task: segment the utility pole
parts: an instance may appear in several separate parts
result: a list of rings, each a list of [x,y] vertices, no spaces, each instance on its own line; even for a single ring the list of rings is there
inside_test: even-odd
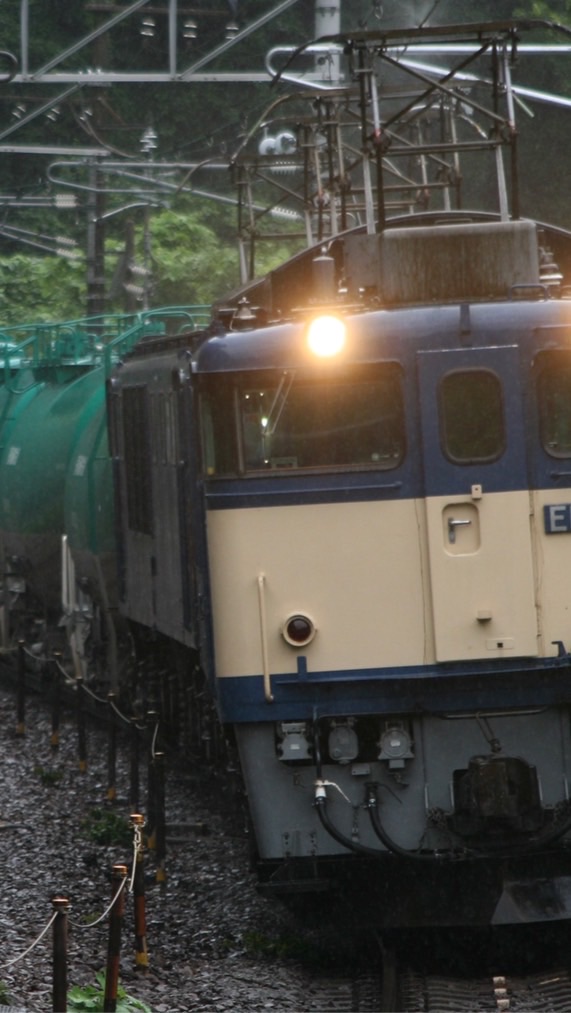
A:
[[[105,274],[105,223],[104,219],[105,203],[102,175],[96,161],[91,162],[88,170],[89,186],[87,205],[87,316],[99,316],[104,314],[106,309]],[[93,52],[95,66],[106,66],[109,56],[109,40],[107,35],[94,39]],[[102,124],[102,113],[100,103],[96,100],[93,105],[94,119],[98,134]]]
[[[91,161],[88,172],[89,184],[88,197],[86,202],[87,222],[87,316],[101,316],[105,311],[104,241],[104,224],[103,220],[104,202],[101,175],[96,161]]]

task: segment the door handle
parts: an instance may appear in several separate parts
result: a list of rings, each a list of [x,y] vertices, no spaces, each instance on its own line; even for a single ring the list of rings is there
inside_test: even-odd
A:
[[[448,526],[448,537],[449,543],[454,544],[456,541],[456,528],[462,526],[470,525],[472,523],[470,519],[456,519],[452,517],[449,517],[447,522]]]

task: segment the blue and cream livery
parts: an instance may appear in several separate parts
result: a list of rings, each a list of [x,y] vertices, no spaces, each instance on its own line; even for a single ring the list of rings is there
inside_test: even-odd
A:
[[[141,485],[144,453],[155,463],[132,501],[136,524],[148,532],[132,530],[128,482],[124,490],[125,613],[199,651],[215,692],[220,718],[237,738],[261,868],[276,889],[322,883],[337,862],[407,863],[417,892],[417,869],[432,860],[432,889],[418,892],[414,920],[435,922],[434,893],[456,884],[439,918],[456,920],[457,864],[494,875],[468,921],[509,921],[522,918],[530,854],[566,890],[564,837],[571,826],[570,654],[571,646],[571,300],[546,298],[539,281],[537,231],[534,223],[491,221],[419,227],[415,256],[434,248],[427,285],[436,296],[428,305],[415,301],[416,277],[408,282],[410,226],[370,238],[371,249],[381,247],[386,296],[384,308],[336,307],[303,312],[288,321],[244,329],[241,313],[190,351],[178,340],[151,355],[141,347],[117,374],[112,388],[123,407],[123,471]],[[482,249],[504,268],[491,279],[478,259]],[[143,397],[147,397],[152,423],[142,440]],[[171,447],[174,464],[170,479],[159,470]],[[130,461],[128,432],[139,431]],[[402,918],[392,905],[386,918],[397,924]],[[159,419],[176,435],[160,434]],[[350,259],[353,236],[342,251]]]

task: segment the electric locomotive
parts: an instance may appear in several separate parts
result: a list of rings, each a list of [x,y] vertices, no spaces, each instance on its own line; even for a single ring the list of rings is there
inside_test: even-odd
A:
[[[69,421],[58,485],[63,515],[46,533],[64,537],[64,611],[73,669],[92,680],[94,654],[108,658],[110,687],[124,699],[148,699],[170,725],[184,724],[210,742],[210,704],[240,756],[261,888],[284,896],[345,885],[367,896],[379,926],[496,925],[570,917],[571,771],[571,364],[571,233],[522,216],[519,204],[512,64],[523,34],[543,23],[504,22],[334,36],[293,54],[277,77],[303,83],[306,93],[277,98],[262,125],[290,138],[276,161],[247,136],[231,161],[240,197],[242,286],[217,305],[208,328],[159,330],[151,324],[115,356],[106,391],[109,443],[100,411]],[[51,603],[61,583],[53,568],[43,568],[23,512],[12,509],[26,456],[11,437],[13,397],[7,379],[20,365],[8,350],[2,399],[3,546],[11,583],[6,585],[1,628],[7,643],[12,596],[22,599],[26,583],[41,576]],[[260,194],[303,227],[307,248],[259,280],[249,275],[261,226]],[[456,71],[428,71],[413,49],[419,43],[462,55]],[[99,399],[104,372],[81,381]],[[24,433],[25,404],[18,396],[14,418]],[[115,554],[102,517],[116,521]],[[58,405],[48,383],[44,403]],[[265,192],[276,181],[278,201]]]
[[[329,151],[328,209],[320,179],[317,242],[294,259],[220,304],[213,326],[201,336],[138,344],[109,385],[112,446],[118,480],[121,610],[138,626],[179,645],[205,671],[222,722],[237,742],[249,803],[260,876],[266,889],[284,893],[327,888],[348,870],[361,872],[382,925],[495,924],[569,917],[570,896],[571,772],[571,577],[571,306],[564,285],[571,255],[571,234],[519,217],[515,170],[507,184],[501,150],[515,140],[509,67],[522,25],[507,24],[363,34],[320,41],[349,53],[358,74],[363,156],[360,197],[340,186],[341,149]],[[464,41],[470,32],[492,56],[492,132],[479,144],[498,172],[498,209],[489,213],[452,209],[449,198],[457,152],[477,146],[454,133],[405,143],[395,132],[395,81],[384,118],[373,66],[386,57],[391,68],[416,40]],[[442,208],[428,211],[404,169],[392,187],[382,187],[388,161],[412,155],[423,165],[423,191],[445,192]],[[443,79],[412,100],[406,92],[399,122],[434,114],[433,92],[445,93],[447,115],[459,98]],[[328,136],[338,144],[347,94],[327,96]],[[405,194],[406,213],[391,204],[396,189]],[[508,112],[499,113],[500,77]],[[347,228],[357,206],[362,224]],[[438,169],[431,183],[428,149]],[[372,211],[373,178],[379,203]]]

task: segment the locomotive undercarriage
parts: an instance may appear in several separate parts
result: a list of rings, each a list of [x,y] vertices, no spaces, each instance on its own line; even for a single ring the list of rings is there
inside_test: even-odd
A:
[[[463,926],[496,926],[568,920],[571,916],[571,883],[568,848],[537,856],[523,856],[509,859],[485,858],[450,861],[443,858],[433,861],[427,870],[426,863],[414,863],[386,852],[376,859],[351,855],[329,859],[287,858],[280,861],[256,860],[260,892],[296,904],[306,895],[326,894],[328,907],[334,900],[341,906],[345,904],[356,918],[359,912],[367,924],[373,923],[380,929]]]
[[[111,696],[117,713],[140,729],[155,724],[158,730],[156,748],[177,748],[186,760],[213,769],[227,769],[231,766],[230,745],[218,720],[214,704],[196,653],[134,623],[128,623],[107,607],[89,581],[74,584],[73,594],[60,608],[51,608],[33,589],[26,577],[25,561],[13,559],[6,562],[0,592],[0,646],[5,664],[16,673],[19,646],[23,649],[27,676],[30,688],[45,689],[58,677],[72,691],[81,682],[92,699],[105,704]]]
[[[508,714],[427,717],[453,729],[452,736],[440,735],[441,764],[436,769],[424,742],[433,740],[433,724],[425,728],[419,716],[323,718],[316,723],[292,722],[275,728],[273,746],[280,773],[269,787],[278,824],[261,841],[263,847],[281,831],[282,855],[270,857],[259,849],[257,867],[262,891],[284,897],[333,890],[342,898],[374,916],[379,926],[417,925],[497,925],[571,918],[571,878],[568,874],[569,846],[565,836],[571,827],[571,813],[566,784],[567,745],[559,752],[553,740],[568,737],[569,713],[566,707]],[[535,726],[536,742],[527,757],[504,748],[504,730],[519,717],[522,748]],[[558,787],[530,760],[551,749],[558,753],[560,781]],[[448,805],[431,805],[432,782],[445,765],[447,769]],[[284,815],[280,786],[286,777],[294,785],[298,805]],[[466,754],[480,735],[488,747],[458,763],[457,743],[464,739]],[[238,734],[248,784],[247,734]],[[413,802],[422,809],[422,816],[412,814]],[[406,832],[416,824],[416,839]],[[466,733],[467,722],[475,728]]]
[[[7,655],[14,651],[19,643],[25,645],[29,656],[38,658],[52,656],[54,652],[61,653],[65,651],[66,643],[65,631],[61,628],[61,609],[55,608],[37,590],[34,583],[30,581],[30,565],[24,556],[3,557],[2,578],[0,585],[0,644],[3,653]]]
[[[266,788],[252,787],[249,797],[254,810],[270,811],[266,794],[274,799],[273,818],[267,819],[258,839],[260,870],[267,890],[282,893],[326,888],[331,876],[361,870],[379,881],[386,896],[394,890],[394,903],[403,904],[403,881],[417,884],[416,913],[407,910],[402,923],[434,924],[433,904],[439,904],[444,924],[455,923],[460,895],[469,901],[476,882],[477,912],[466,916],[468,923],[541,919],[541,909],[559,911],[554,917],[570,917],[571,882],[566,873],[571,812],[567,784],[569,769],[569,712],[565,706],[501,712],[436,715],[374,715],[277,723],[272,735],[275,777],[268,762]],[[247,784],[252,771],[248,752],[270,747],[270,736],[253,728],[237,731]],[[542,880],[554,879],[549,888]]]

